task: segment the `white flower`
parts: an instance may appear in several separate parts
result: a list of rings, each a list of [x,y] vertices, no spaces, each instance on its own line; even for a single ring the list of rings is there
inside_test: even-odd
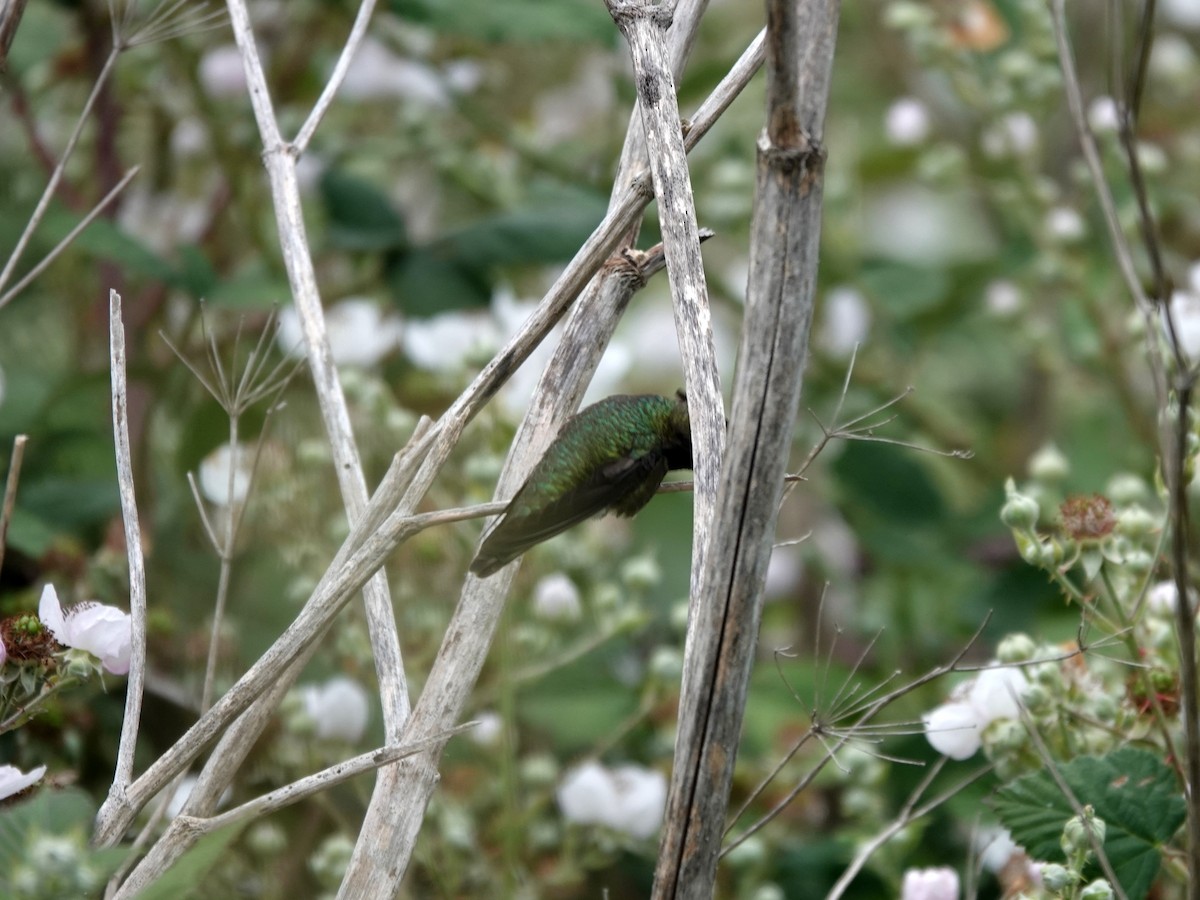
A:
[[[166,252],[180,245],[195,244],[211,220],[209,204],[197,197],[185,197],[177,194],[157,193],[148,188],[130,191],[125,197],[117,219],[122,227],[157,251]]]
[[[1044,226],[1048,236],[1059,243],[1071,243],[1077,241],[1085,235],[1085,223],[1079,213],[1074,208],[1059,206],[1048,211],[1044,221]]]
[[[26,774],[16,767],[11,765],[2,765],[0,769],[0,800],[6,799],[28,788],[40,780],[45,774],[48,768],[44,765],[38,766]]]
[[[663,773],[633,765],[619,766],[611,770],[593,760],[569,771],[558,788],[557,795],[558,803],[565,818],[574,823],[603,825],[638,839],[646,839],[655,834],[660,827],[665,808],[667,784]]]
[[[1117,132],[1120,123],[1118,106],[1111,96],[1099,96],[1093,100],[1089,106],[1087,116],[1088,122],[1093,132],[1100,134]]]
[[[546,576],[540,579],[534,589],[533,612],[541,618],[549,620],[578,621],[582,614],[582,605],[578,589],[572,580],[560,571]]]
[[[867,202],[862,217],[862,239],[865,250],[915,266],[937,266],[992,258],[998,245],[986,220],[981,216],[977,205],[963,192],[941,192],[919,186],[905,186],[874,192]]]
[[[414,364],[426,370],[443,373],[454,373],[460,371],[472,357],[497,347],[498,335],[493,321],[485,313],[454,310],[424,319],[412,319],[408,321],[403,337],[404,352]]]
[[[1151,77],[1177,86],[1190,88],[1190,83],[1197,61],[1195,52],[1186,38],[1174,32],[1161,32],[1156,34],[1150,60]]]
[[[930,119],[928,109],[922,101],[911,97],[905,97],[893,103],[888,109],[885,116],[885,132],[890,142],[899,146],[911,146],[922,143],[928,137],[930,130]]]
[[[1037,122],[1026,112],[1014,112],[1005,115],[982,135],[981,144],[984,154],[995,159],[1024,156],[1036,150],[1039,137]]]
[[[234,43],[214,48],[205,53],[199,63],[199,79],[206,92],[212,97],[238,97],[247,93],[245,73],[240,52]]]
[[[1146,601],[1147,607],[1150,611],[1164,615],[1174,614],[1178,601],[1178,591],[1174,582],[1168,580],[1157,583],[1151,587],[1147,593]]]
[[[986,287],[984,293],[984,303],[988,312],[1000,318],[1008,318],[1020,311],[1023,304],[1023,296],[1016,284],[1005,279],[997,279],[990,282]]]
[[[348,297],[330,305],[324,314],[327,336],[334,362],[340,366],[372,367],[401,344],[403,325],[398,315],[384,313],[379,304],[365,297]],[[306,349],[299,315],[293,306],[281,310],[276,340],[280,348],[289,353],[303,353]]]
[[[318,739],[340,741],[351,744],[357,743],[365,732],[369,716],[369,703],[366,691],[357,681],[345,676],[336,676],[321,685],[308,685],[300,688],[305,710],[315,723],[315,734]]]
[[[769,599],[776,599],[793,594],[799,587],[804,571],[804,562],[797,546],[791,545],[774,548],[770,557],[765,578],[764,594]]]
[[[1159,11],[1164,22],[1168,23],[1187,30],[1200,30],[1200,5],[1193,0],[1163,0],[1159,5]]]
[[[905,872],[901,893],[901,900],[958,900],[960,889],[959,877],[955,871],[947,867],[921,869],[910,869]]]
[[[67,647],[82,650],[100,659],[104,668],[114,675],[127,674],[130,665],[132,626],[130,615],[116,608],[92,602],[82,603],[63,611],[53,585],[46,585],[40,599],[38,616],[57,641]]]
[[[209,136],[208,131],[201,119],[197,117],[188,117],[180,120],[172,130],[170,138],[170,146],[173,155],[181,159],[194,158],[208,152],[209,144]]]
[[[476,715],[477,723],[469,733],[469,737],[476,743],[482,746],[495,746],[498,742],[503,733],[503,716],[493,711],[484,711]]]
[[[949,700],[923,716],[927,739],[935,750],[953,759],[962,760],[971,757],[981,746],[981,734],[988,724],[998,719],[1015,718],[1019,715],[1019,696],[1028,683],[1021,671],[1011,667],[999,667],[984,670],[974,679],[959,686]]]
[[[869,331],[872,319],[870,307],[864,295],[857,289],[847,286],[835,286],[826,293],[818,340],[823,348],[831,355],[840,358],[847,358],[865,339]]]
[[[979,857],[980,863],[986,870],[995,873],[1000,872],[1008,863],[1013,855],[1022,851],[1021,847],[1014,842],[1009,831],[1000,827],[991,827],[981,830],[975,837],[974,844]]]
[[[1175,290],[1172,295],[1169,306],[1170,315],[1181,350],[1192,360],[1200,358],[1200,293],[1193,293],[1189,291]]]
[[[397,56],[381,42],[369,36],[362,43],[349,66],[341,90],[341,96],[351,100],[373,100],[397,97],[408,99],[428,107],[444,107],[449,97],[439,74],[424,63]]]
[[[245,500],[249,490],[254,461],[255,449],[249,445],[240,443],[235,446],[227,443],[217,447],[206,456],[199,466],[199,490],[206,499],[219,506],[241,503]],[[233,471],[232,491],[230,487],[230,473],[231,467]]]
[[[1192,293],[1196,295],[1200,295],[1200,259],[1191,263],[1188,270],[1187,278],[1189,287]]]

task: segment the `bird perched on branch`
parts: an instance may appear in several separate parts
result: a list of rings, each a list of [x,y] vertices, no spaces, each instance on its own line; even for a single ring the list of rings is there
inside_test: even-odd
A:
[[[669,470],[693,468],[690,422],[685,394],[681,390],[674,399],[657,395],[615,395],[595,403],[570,418],[485,537],[469,571],[481,578],[490,576],[535,545],[592,516],[611,510],[621,516],[632,516],[650,501]]]

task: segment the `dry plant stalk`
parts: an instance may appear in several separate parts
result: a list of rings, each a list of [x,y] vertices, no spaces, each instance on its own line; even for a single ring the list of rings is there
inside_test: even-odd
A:
[[[722,467],[713,531],[722,536],[704,559],[692,600],[673,776],[653,895],[657,898],[700,898],[712,895],[750,673],[757,643],[765,571],[769,560],[800,390],[814,300],[819,242],[824,150],[821,143],[838,17],[837,0],[773,1],[767,3],[768,125],[759,140],[755,208],[751,231],[749,284],[727,451]]]
[[[210,816],[217,799],[335,615],[379,568],[396,545],[418,530],[453,514],[412,515],[468,423],[565,312],[610,255],[628,242],[651,195],[647,174],[637,174],[637,129],[631,125],[629,146],[608,215],[564,271],[530,319],[436,424],[421,429],[397,459],[370,505],[354,483],[362,480],[341,392],[330,360],[313,269],[302,221],[295,171],[296,158],[332,97],[334,88],[328,87],[295,142],[288,144],[279,133],[244,3],[230,0],[229,11],[242,53],[264,147],[287,269],[304,328],[306,344],[352,523],[351,532],[302,612],[276,643],[164,756],[132,783],[111,794],[97,818],[96,842],[107,845],[118,841],[139,809],[220,737],[184,812],[129,876],[115,896],[132,896],[155,879],[198,838],[196,822]],[[340,896],[386,896],[397,890],[437,778],[436,762],[468,698],[511,580],[501,574],[485,583],[468,577],[463,596],[416,709],[405,719],[407,696],[390,620],[390,603],[385,615],[383,647],[376,648],[390,746],[431,748],[383,770]],[[545,373],[496,493],[508,495],[578,402],[630,295],[646,278],[653,263],[634,254],[616,258],[594,282]],[[693,148],[754,74],[764,58],[761,34],[698,110],[680,146]],[[706,4],[700,0],[679,3],[675,26],[669,33],[671,67],[679,70]],[[712,346],[697,306],[692,309],[688,347]],[[711,352],[686,350],[686,366],[709,369],[710,386],[716,384]],[[346,61],[364,30],[371,3],[364,3],[342,59]],[[672,127],[678,138],[681,126],[676,113]]]

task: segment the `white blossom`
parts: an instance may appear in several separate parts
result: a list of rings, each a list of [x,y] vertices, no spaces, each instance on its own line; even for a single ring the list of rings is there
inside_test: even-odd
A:
[[[1027,682],[1022,671],[1011,667],[996,667],[981,671],[976,678],[959,686],[947,701],[923,716],[927,740],[939,752],[953,759],[962,760],[970,757],[980,748],[982,731],[994,720],[1017,717],[1020,709],[1018,699]]]
[[[199,79],[207,94],[215,98],[239,97],[247,93],[247,86],[244,68],[240,52],[235,44],[227,44],[212,49],[206,52],[199,62]]]
[[[1039,138],[1039,131],[1037,123],[1027,112],[1013,112],[1003,116],[981,136],[981,144],[984,154],[995,159],[1025,156],[1036,150]]]
[[[22,772],[19,768],[11,765],[1,765],[0,770],[0,801],[19,793],[41,780],[48,768],[44,765],[39,766],[26,773]]]
[[[132,623],[129,614],[114,607],[93,602],[81,603],[64,611],[59,602],[55,588],[48,584],[43,590],[39,604],[38,617],[58,642],[67,647],[82,650],[98,658],[105,669],[116,675],[126,675],[130,666]]]
[[[1048,236],[1059,243],[1072,243],[1082,238],[1086,230],[1084,220],[1076,210],[1070,207],[1058,206],[1049,210],[1044,221],[1044,226]]]
[[[896,146],[912,146],[922,143],[928,137],[931,125],[928,109],[921,100],[911,97],[904,97],[893,103],[888,109],[885,115],[885,132],[889,141]]]
[[[1116,102],[1112,97],[1106,95],[1095,98],[1089,106],[1087,116],[1089,124],[1094,133],[1116,133],[1120,125],[1119,112]]]
[[[409,360],[422,369],[443,373],[454,373],[463,369],[472,357],[496,348],[499,340],[495,324],[487,314],[479,311],[454,310],[426,318],[408,320],[403,337],[403,349]]]
[[[1175,290],[1172,295],[1169,305],[1170,315],[1181,350],[1192,360],[1200,359],[1200,294],[1182,290]]]
[[[357,681],[345,676],[336,676],[320,685],[306,685],[300,689],[305,710],[315,723],[315,734],[318,739],[340,741],[354,745],[363,737],[368,721],[370,707],[366,691]]]
[[[444,107],[448,101],[448,93],[439,74],[425,63],[398,56],[379,40],[368,36],[360,46],[349,66],[340,93],[348,100],[373,100],[400,97],[431,108]]]
[[[327,335],[333,360],[339,366],[372,367],[400,345],[404,328],[400,317],[394,313],[385,313],[379,304],[366,297],[348,297],[330,305],[324,314]],[[293,306],[281,310],[276,341],[285,352],[296,354],[305,352],[300,316]]]
[[[1163,21],[1186,30],[1200,30],[1200,5],[1193,0],[1162,0],[1158,8]]]
[[[938,868],[910,869],[905,872],[901,893],[901,900],[958,900],[960,892],[959,876],[955,870],[945,867]]]
[[[847,358],[865,340],[870,329],[872,318],[870,306],[862,292],[852,287],[843,285],[830,288],[825,296],[818,341],[830,355],[840,358]]]
[[[578,824],[594,824],[608,827],[637,839],[646,839],[655,834],[661,825],[665,808],[667,783],[662,773],[634,765],[625,765],[610,769],[592,760],[567,772],[557,791],[558,804],[565,818]]]
[[[227,443],[217,447],[202,460],[199,467],[199,490],[204,497],[217,506],[225,506],[244,502],[249,490],[254,461],[255,451],[252,446],[242,443],[235,445]],[[231,490],[230,469],[234,469]]]
[[[481,746],[495,746],[499,741],[503,733],[504,718],[498,713],[489,710],[481,712],[475,715],[477,722],[468,734],[472,741]]]
[[[1150,60],[1150,70],[1153,78],[1176,86],[1190,88],[1197,61],[1196,54],[1188,40],[1178,33],[1170,32],[1161,32],[1156,34]],[[1194,8],[1200,8],[1200,4],[1194,4]]]
[[[557,572],[541,578],[534,588],[533,611],[539,617],[549,620],[578,621],[582,614],[582,605],[579,590],[571,579],[563,573]]]
[[[1021,291],[1014,283],[1006,279],[995,279],[986,286],[984,293],[984,304],[988,312],[999,318],[1008,318],[1020,311],[1024,301]]]

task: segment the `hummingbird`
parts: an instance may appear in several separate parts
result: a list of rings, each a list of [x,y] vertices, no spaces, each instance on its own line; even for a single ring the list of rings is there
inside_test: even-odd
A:
[[[612,395],[578,412],[568,420],[505,509],[486,534],[469,571],[485,579],[534,546],[593,516],[608,511],[631,517],[650,501],[669,470],[692,468],[692,450],[689,414],[685,394],[680,390],[674,399],[658,395]]]

